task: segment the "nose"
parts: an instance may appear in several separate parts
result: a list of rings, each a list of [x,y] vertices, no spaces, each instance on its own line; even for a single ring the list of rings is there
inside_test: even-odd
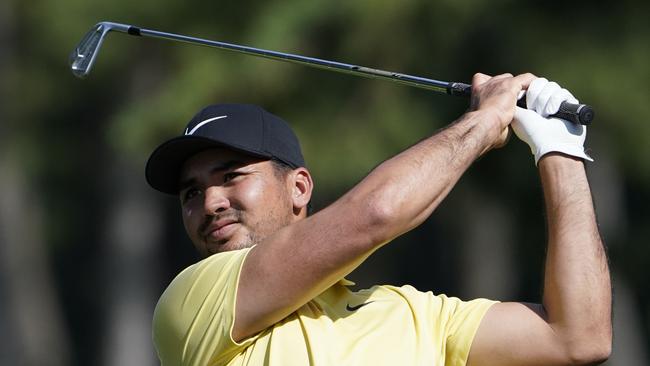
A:
[[[205,192],[204,201],[204,210],[206,215],[213,215],[221,212],[227,210],[230,206],[230,202],[226,196],[223,188],[217,186],[213,186],[208,188]]]

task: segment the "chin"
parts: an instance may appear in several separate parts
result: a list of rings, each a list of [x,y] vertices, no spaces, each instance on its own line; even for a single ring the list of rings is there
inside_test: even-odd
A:
[[[236,250],[248,248],[253,246],[255,244],[249,240],[237,240],[234,238],[225,243],[219,244],[207,243],[204,249],[205,257],[207,257],[218,253]]]

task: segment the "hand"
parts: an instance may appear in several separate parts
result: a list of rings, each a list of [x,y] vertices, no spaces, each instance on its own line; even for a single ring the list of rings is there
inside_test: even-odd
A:
[[[511,74],[504,74],[492,77],[481,73],[474,74],[472,82],[472,97],[470,110],[485,113],[490,117],[486,120],[495,123],[492,127],[494,132],[492,138],[493,142],[490,144],[490,148],[497,148],[503,146],[507,142],[510,132],[508,127],[513,119],[517,97],[521,91],[526,89],[531,81],[537,78],[531,74],[523,74],[515,77]]]
[[[528,144],[537,164],[540,158],[550,152],[558,152],[588,160],[593,161],[584,151],[583,145],[586,137],[586,126],[572,123],[568,121],[556,118],[548,118],[548,116],[558,112],[561,102],[568,101],[575,104],[579,101],[568,91],[560,87],[557,83],[551,82],[543,78],[536,78],[530,85],[526,93],[526,101],[528,109],[516,107],[512,127],[517,137]]]

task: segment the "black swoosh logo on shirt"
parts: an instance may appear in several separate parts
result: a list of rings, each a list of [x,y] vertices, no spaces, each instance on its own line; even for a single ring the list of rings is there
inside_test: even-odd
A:
[[[355,311],[361,308],[362,307],[374,302],[375,301],[370,301],[366,303],[362,303],[358,305],[354,306],[350,306],[350,304],[347,304],[345,309],[351,312]]]

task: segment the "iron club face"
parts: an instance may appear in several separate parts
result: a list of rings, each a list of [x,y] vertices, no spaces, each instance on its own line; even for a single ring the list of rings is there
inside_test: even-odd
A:
[[[123,24],[108,22],[100,22],[93,27],[83,38],[77,46],[72,52],[69,57],[69,61],[72,73],[76,76],[82,78],[88,75],[96,59],[102,44],[107,34],[112,31],[128,32],[129,26]]]

